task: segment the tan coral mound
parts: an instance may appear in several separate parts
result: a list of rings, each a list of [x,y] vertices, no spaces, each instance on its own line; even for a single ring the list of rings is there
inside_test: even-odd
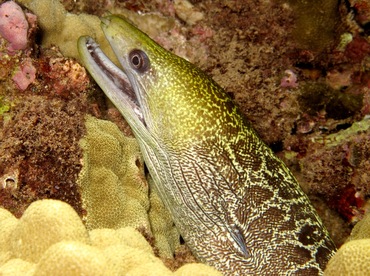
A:
[[[0,272],[2,276],[18,276],[16,275],[23,276],[28,276],[34,275],[34,273],[36,265],[33,263],[25,261],[21,259],[20,259],[15,258],[10,260],[2,266],[0,268]]]
[[[89,115],[86,120],[86,127],[87,135],[79,141],[84,153],[83,166],[78,179],[84,209],[86,210],[86,215],[84,219],[89,230],[99,228],[118,228],[126,226],[131,226],[136,228],[143,227],[150,229],[148,216],[149,204],[149,188],[147,183],[144,178],[144,174],[141,157],[138,144],[134,138],[129,138],[124,136],[115,124],[111,122],[97,119]]]
[[[123,244],[118,244],[107,247],[103,250],[105,256],[107,257],[109,265],[114,269],[114,275],[154,275],[149,273],[155,273],[155,275],[164,275],[173,274],[163,263],[160,259],[155,257],[154,255],[140,249],[135,248],[127,246]],[[151,271],[147,270],[144,268],[151,265]],[[138,273],[138,271],[146,271],[146,273]]]
[[[88,242],[88,235],[87,231],[79,217],[72,207],[66,203],[59,201],[47,199],[44,200],[36,201],[29,206],[20,219],[11,236],[10,239],[11,250],[15,257],[28,261],[37,262],[45,250],[55,243],[64,240],[71,240],[84,242]]]
[[[5,209],[0,209],[0,224],[3,220],[14,217],[12,213]]]
[[[329,262],[326,269],[324,274],[329,276],[346,275],[360,276],[365,275],[370,275],[370,214],[368,213],[361,221],[356,224],[351,233],[346,243],[342,245],[334,256]]]
[[[89,232],[90,236],[91,244],[97,247],[102,249],[119,244],[130,247],[139,249],[150,254],[154,254],[152,248],[142,235],[132,227],[125,227],[116,230],[104,228],[105,229],[94,229]]]
[[[341,246],[337,253],[332,258],[329,262],[325,271],[324,275],[329,276],[348,275],[359,276],[366,275],[370,275],[370,239],[359,239],[350,241]]]
[[[9,240],[16,227],[17,227],[18,221],[10,212],[4,209],[0,208],[0,238],[1,236],[0,243],[0,252],[9,252],[11,248]],[[5,253],[4,255],[0,256],[0,265],[4,262],[1,260],[7,260],[6,255]]]
[[[356,224],[352,230],[350,235],[348,239],[350,242],[350,240],[365,239],[370,239],[370,214],[368,213],[363,219]]]
[[[104,49],[109,50],[107,42],[104,42],[104,36],[100,28],[100,22],[99,17],[85,14],[79,15],[72,14],[67,12],[61,2],[56,0],[19,0],[19,2],[23,4],[38,16],[39,24],[43,32],[42,42],[43,46],[57,45],[65,56],[78,58],[78,54],[76,44],[77,39],[82,35],[89,35],[99,39],[99,43],[103,44]]]
[[[32,203],[19,220],[5,210],[0,208],[0,275],[77,275],[173,275],[160,259],[154,256],[152,247],[138,231],[131,227],[116,229],[96,229],[88,232],[77,214],[69,204],[56,200],[46,199]],[[192,264],[179,271],[180,275],[222,275],[216,271],[204,265]]]
[[[117,229],[123,227],[129,226],[142,230],[155,238],[155,243],[161,257],[172,258],[175,249],[179,244],[179,235],[168,212],[154,190],[149,188],[144,176],[143,162],[137,142],[134,138],[125,137],[115,124],[87,115],[86,122],[86,136],[79,142],[84,154],[83,161],[83,167],[79,175],[78,182],[86,215],[84,219],[86,226],[89,230],[103,228]],[[111,236],[106,238],[106,242],[117,237]]]
[[[99,249],[80,242],[72,241],[63,241],[53,245],[47,250],[45,251],[36,268],[35,275],[41,276],[42,275],[48,276],[49,275],[61,276],[66,275],[77,275],[75,276],[84,275],[112,275],[110,268],[105,257]]]

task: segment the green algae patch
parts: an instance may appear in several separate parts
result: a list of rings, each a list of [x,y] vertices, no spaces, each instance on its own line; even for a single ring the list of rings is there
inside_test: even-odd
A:
[[[320,142],[328,147],[335,147],[340,145],[351,140],[351,138],[352,138],[361,133],[366,133],[370,128],[370,119],[365,117],[362,121],[355,122],[348,128],[344,130],[339,131],[339,132],[324,136],[325,137],[317,137],[310,139],[314,142]]]
[[[3,98],[5,97],[0,96],[0,117],[4,115],[3,114],[9,111],[11,106],[12,105]]]

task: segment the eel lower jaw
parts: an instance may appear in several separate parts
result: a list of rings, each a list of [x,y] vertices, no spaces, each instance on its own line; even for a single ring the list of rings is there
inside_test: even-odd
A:
[[[140,121],[145,125],[143,114],[139,104],[134,90],[126,74],[109,59],[104,53],[94,39],[90,37],[81,37],[80,39],[84,44],[86,48],[85,54],[87,54],[90,56],[86,57],[89,61],[90,67],[88,70],[93,77],[97,79],[93,74],[100,74],[99,79],[106,83],[107,87],[114,88],[109,91],[111,93],[120,93],[120,96],[124,101],[128,108],[132,109]],[[102,87],[102,83],[98,83],[101,87]]]

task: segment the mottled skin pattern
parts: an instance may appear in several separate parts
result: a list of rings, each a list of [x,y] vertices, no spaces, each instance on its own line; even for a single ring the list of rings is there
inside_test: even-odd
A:
[[[122,113],[131,126],[140,144],[144,159],[166,206],[170,210],[176,225],[193,254],[201,261],[215,267],[226,275],[320,275],[335,250],[335,246],[310,202],[289,170],[260,139],[222,88],[195,66],[163,49],[148,37],[126,21],[115,16],[103,18],[102,28],[121,64],[136,95],[136,100],[113,81],[117,76],[105,67],[110,64],[105,56],[101,61],[95,57],[97,46],[92,39],[83,36],[79,41],[80,54],[87,68],[107,95]]]

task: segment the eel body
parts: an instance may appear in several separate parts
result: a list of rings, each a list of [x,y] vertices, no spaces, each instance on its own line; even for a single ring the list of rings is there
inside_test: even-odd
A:
[[[162,200],[171,213],[178,230],[189,247],[198,260],[213,266],[225,275],[321,275],[328,261],[335,251],[335,246],[312,205],[289,170],[260,139],[225,91],[203,72],[192,64],[164,49],[126,20],[117,16],[112,15],[102,18],[101,26],[122,67],[117,67],[107,58],[93,39],[87,36],[79,38],[78,45],[81,58],[89,72],[126,119],[139,142],[144,159]]]

